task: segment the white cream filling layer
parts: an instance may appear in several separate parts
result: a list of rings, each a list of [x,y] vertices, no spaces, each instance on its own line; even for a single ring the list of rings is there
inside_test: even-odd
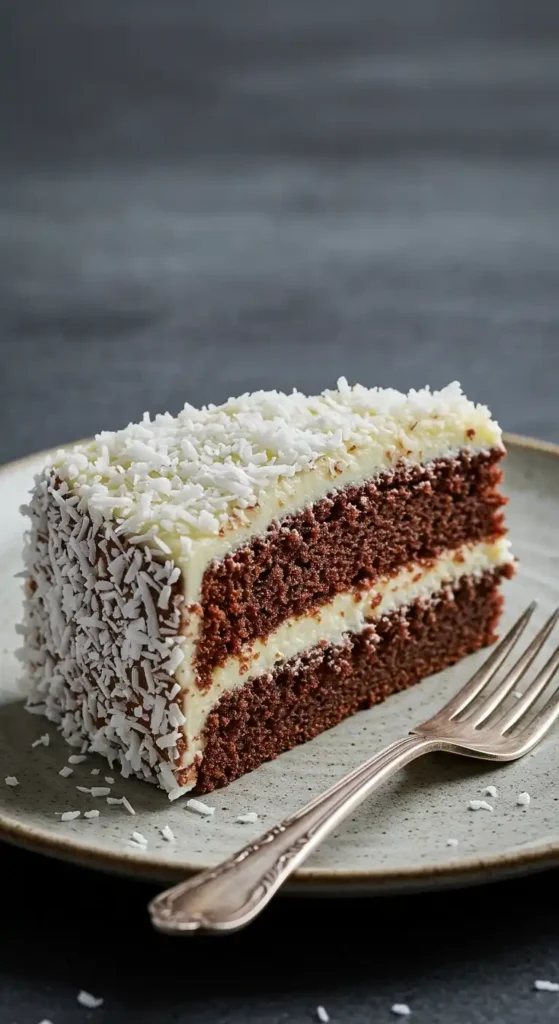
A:
[[[176,680],[183,686],[185,733],[188,743],[188,760],[203,750],[202,733],[210,711],[223,694],[241,687],[249,678],[270,672],[281,663],[294,658],[321,642],[335,646],[343,642],[345,633],[360,633],[372,622],[418,600],[431,598],[446,585],[453,584],[466,576],[477,576],[513,561],[508,540],[502,539],[496,542],[465,545],[441,555],[434,564],[407,567],[397,574],[377,580],[371,590],[344,592],[312,614],[291,618],[282,624],[265,640],[252,643],[239,656],[231,657],[212,673],[212,684],[208,691],[202,693],[194,682],[190,671],[179,667]]]

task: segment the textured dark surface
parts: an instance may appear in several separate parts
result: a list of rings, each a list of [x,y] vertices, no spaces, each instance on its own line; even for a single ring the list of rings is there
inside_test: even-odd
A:
[[[0,178],[0,459],[8,459],[138,417],[147,408],[177,410],[184,399],[199,403],[260,386],[322,388],[344,372],[350,380],[406,387],[458,378],[473,395],[490,403],[506,428],[559,440],[557,393],[559,365],[559,7],[551,0],[392,0],[390,5],[362,0],[273,3],[269,0],[99,0],[88,4],[67,0],[10,0],[0,5],[1,155]],[[248,933],[228,940],[174,942],[151,936],[143,909],[149,888],[75,870],[3,849],[4,889],[0,962],[0,1020],[9,1024],[96,1022],[100,1024],[305,1022],[322,1002],[339,1024],[388,1024],[393,1001],[409,1001],[418,1024],[522,1024],[559,1020],[559,997],[532,992],[534,977],[558,978],[557,879],[534,879],[486,890],[372,902],[280,902]],[[74,1002],[80,986],[106,997],[106,1006],[89,1015]]]

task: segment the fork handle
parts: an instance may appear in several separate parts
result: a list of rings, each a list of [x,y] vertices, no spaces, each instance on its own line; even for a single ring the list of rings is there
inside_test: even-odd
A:
[[[412,735],[395,742],[351,772],[300,811],[276,826],[216,867],[200,873],[157,896],[149,906],[152,922],[157,929],[168,934],[182,934],[200,931],[207,933],[221,933],[233,931],[246,925],[265,907],[279,887],[319,843],[381,783],[412,760],[441,746],[438,742]]]

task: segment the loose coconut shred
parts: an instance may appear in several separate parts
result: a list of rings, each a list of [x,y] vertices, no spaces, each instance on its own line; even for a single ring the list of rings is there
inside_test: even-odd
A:
[[[104,1000],[103,998],[94,996],[90,993],[82,989],[77,996],[78,1003],[88,1009],[95,1009],[99,1007],[103,1004]]]

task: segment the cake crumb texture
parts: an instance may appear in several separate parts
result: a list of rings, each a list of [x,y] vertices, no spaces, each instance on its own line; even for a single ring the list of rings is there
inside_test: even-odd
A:
[[[363,633],[349,635],[345,645],[332,648],[317,647],[268,675],[254,678],[241,688],[223,696],[209,715],[205,731],[205,752],[198,770],[197,792],[204,793],[226,784],[286,750],[315,737],[352,714],[382,701],[392,693],[408,688],[423,678],[453,664],[468,654],[494,641],[503,599],[499,589],[500,578],[510,570],[506,567],[476,578],[465,578],[454,588],[446,588],[430,603],[417,602],[399,613],[387,616]]]

